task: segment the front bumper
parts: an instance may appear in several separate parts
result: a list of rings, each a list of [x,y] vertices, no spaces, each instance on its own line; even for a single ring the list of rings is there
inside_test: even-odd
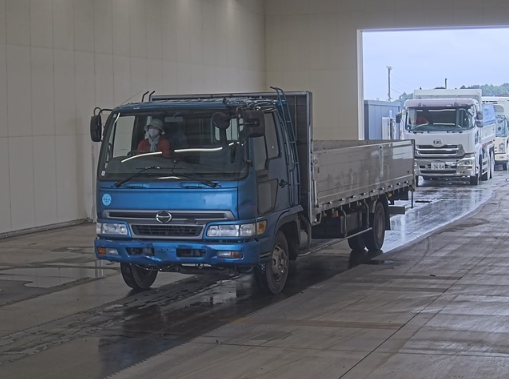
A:
[[[499,153],[495,154],[495,162],[498,164],[507,164],[509,161],[508,154],[506,153]]]
[[[174,265],[190,264],[203,265],[208,265],[217,267],[252,266],[260,263],[267,259],[269,242],[268,237],[261,237],[240,242],[235,241],[231,243],[204,241],[174,241],[120,240],[99,238],[95,239],[95,254],[98,259],[162,268]],[[228,251],[242,252],[242,258],[226,258],[218,257],[218,253]],[[106,248],[107,254],[99,254],[99,248]],[[111,249],[116,250],[116,255],[112,253]]]
[[[476,168],[475,164],[462,164],[461,160],[433,159],[415,159],[415,176],[435,177],[448,178],[448,177],[457,178],[476,176]]]

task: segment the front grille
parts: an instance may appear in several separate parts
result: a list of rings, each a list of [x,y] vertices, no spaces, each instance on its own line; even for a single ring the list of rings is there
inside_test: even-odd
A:
[[[204,212],[202,211],[164,210],[172,215],[172,219],[181,223],[205,223],[211,221],[215,221],[230,220],[234,219],[233,215],[229,211],[221,212],[216,211]],[[156,220],[156,216],[159,211],[122,210],[105,210],[103,214],[103,218],[128,220],[134,222],[141,222],[139,223],[154,221]]]
[[[132,229],[134,234],[140,236],[179,237],[196,237],[200,235],[202,230],[202,226],[184,225],[132,225]]]
[[[431,145],[416,145],[416,156],[425,157],[439,156],[442,157],[450,157],[463,156],[464,153],[461,147],[457,145],[446,145],[439,147],[435,147]]]

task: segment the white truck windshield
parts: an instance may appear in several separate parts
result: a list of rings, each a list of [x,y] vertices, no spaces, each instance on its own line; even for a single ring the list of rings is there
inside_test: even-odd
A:
[[[471,129],[474,127],[473,118],[469,111],[464,108],[440,107],[433,108],[431,107],[425,107],[421,108],[409,108],[407,112],[406,124],[405,125],[406,130],[415,132],[436,131],[461,132],[461,131]]]

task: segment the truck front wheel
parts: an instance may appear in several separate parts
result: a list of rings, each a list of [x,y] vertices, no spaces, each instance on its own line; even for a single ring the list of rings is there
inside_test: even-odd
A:
[[[137,290],[150,288],[155,281],[159,271],[148,268],[140,267],[141,266],[125,263],[121,263],[121,270],[122,276],[126,284],[130,287]]]
[[[260,290],[265,293],[276,294],[282,291],[286,283],[288,275],[290,261],[289,258],[288,244],[285,236],[280,230],[276,236],[272,252],[270,261],[266,263],[256,266],[254,272],[255,280]]]
[[[383,245],[385,236],[386,223],[385,210],[384,206],[379,200],[375,207],[374,213],[370,215],[370,223],[372,229],[362,235],[365,236],[364,241],[369,251],[377,251],[381,249]]]
[[[477,173],[473,176],[470,176],[470,185],[478,185],[479,183],[479,173]]]
[[[348,239],[348,244],[350,248],[354,251],[364,251],[366,245],[365,245],[363,233],[359,235],[355,236]]]

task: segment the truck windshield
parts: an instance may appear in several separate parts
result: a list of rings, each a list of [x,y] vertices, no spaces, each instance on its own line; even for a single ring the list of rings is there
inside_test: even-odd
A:
[[[121,181],[130,177],[134,180],[174,180],[194,178],[198,180],[231,180],[243,178],[247,173],[247,166],[244,160],[244,142],[237,118],[234,117],[220,128],[212,121],[212,115],[219,110],[181,110],[133,113],[116,112],[111,115],[106,126],[100,153],[98,175],[99,179]],[[143,175],[132,175],[147,167],[157,168],[143,172]]]
[[[424,108],[409,108],[407,114],[405,129],[411,131],[415,132],[438,131],[459,132],[470,129],[474,127],[471,115],[467,108],[439,107],[435,108],[428,107]]]
[[[508,135],[508,129],[507,120],[504,115],[496,115],[496,120],[497,124],[496,129],[496,136],[499,137],[507,137]]]

